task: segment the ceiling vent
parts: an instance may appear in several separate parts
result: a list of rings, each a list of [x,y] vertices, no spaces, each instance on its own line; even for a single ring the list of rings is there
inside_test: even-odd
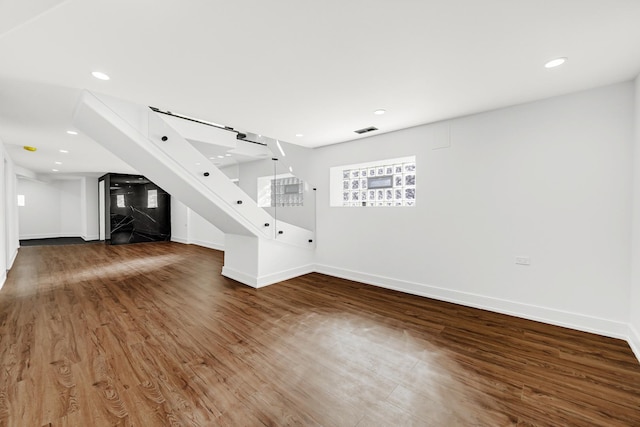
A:
[[[363,134],[378,130],[378,128],[371,126],[369,127],[353,131],[358,134]]]

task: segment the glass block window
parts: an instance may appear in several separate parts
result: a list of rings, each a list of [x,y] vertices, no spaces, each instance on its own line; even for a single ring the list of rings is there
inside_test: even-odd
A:
[[[304,182],[298,178],[290,174],[281,174],[283,175],[258,177],[258,205],[261,207],[291,207],[304,205]]]
[[[334,167],[330,169],[331,190],[330,195],[331,206],[354,207],[390,207],[415,206],[416,200],[416,161],[415,156],[401,158],[389,159],[372,162]]]
[[[273,179],[271,183],[271,206],[284,207],[303,206],[303,183],[299,178],[293,177],[288,177],[282,178]]]

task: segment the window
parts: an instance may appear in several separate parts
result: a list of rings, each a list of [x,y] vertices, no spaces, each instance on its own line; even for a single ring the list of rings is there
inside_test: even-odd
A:
[[[346,207],[376,207],[415,206],[416,200],[416,160],[415,156],[401,158],[389,159],[372,162],[333,167],[330,170],[330,205]]]
[[[303,190],[302,181],[295,177],[287,177],[283,178],[279,178],[272,180],[271,187],[271,206],[284,207],[303,206]]]
[[[17,205],[20,206],[25,206],[25,195],[17,195]]]
[[[284,174],[275,176],[258,177],[258,205],[261,207],[291,207],[304,205],[304,182],[291,174]]]
[[[118,208],[124,208],[125,206],[125,198],[124,194],[117,194],[116,197],[116,204]]]
[[[148,208],[158,208],[157,191],[158,190],[154,189],[152,190],[148,190],[147,200],[148,204]]]

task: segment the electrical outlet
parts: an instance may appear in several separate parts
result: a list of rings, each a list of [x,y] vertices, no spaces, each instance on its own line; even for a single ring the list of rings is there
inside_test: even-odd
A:
[[[515,263],[519,265],[530,265],[531,263],[530,257],[526,256],[516,256],[515,259]]]

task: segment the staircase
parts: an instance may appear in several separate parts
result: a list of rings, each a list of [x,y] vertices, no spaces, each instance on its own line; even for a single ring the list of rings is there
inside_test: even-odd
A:
[[[85,91],[77,105],[73,124],[84,133],[102,145],[225,233],[225,259],[222,275],[253,287],[260,287],[311,272],[315,245],[313,232],[291,224],[277,221],[196,149],[156,112],[145,106],[137,105],[118,99]]]

